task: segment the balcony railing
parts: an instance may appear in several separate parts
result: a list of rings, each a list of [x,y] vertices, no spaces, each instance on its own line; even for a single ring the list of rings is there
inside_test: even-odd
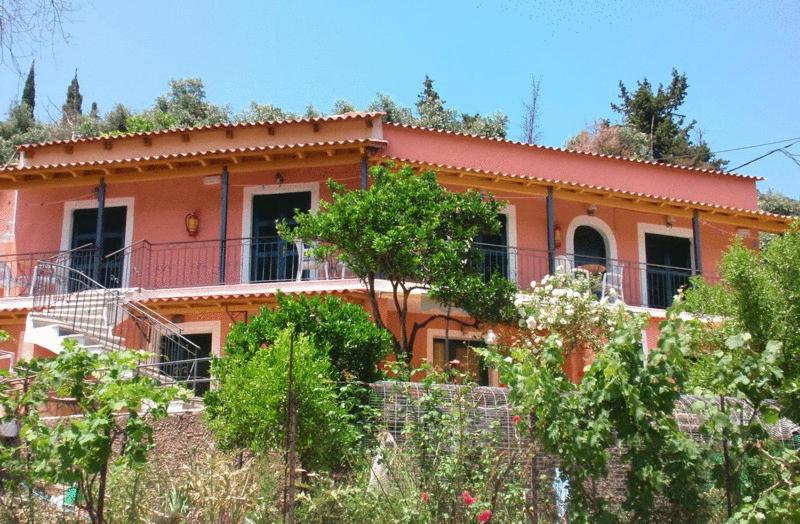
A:
[[[92,277],[108,288],[137,287],[147,289],[185,288],[268,282],[282,282],[354,278],[354,274],[336,259],[316,260],[307,252],[301,254],[297,246],[278,237],[230,239],[223,243],[218,240],[159,243],[140,241],[105,257],[97,257],[95,246],[87,245],[61,254],[68,266]],[[624,302],[629,305],[662,308],[669,306],[674,295],[687,284],[694,273],[692,269],[612,259],[598,259],[572,254],[560,254],[555,259],[557,271],[570,272],[580,268],[599,275],[611,272]],[[529,288],[531,282],[540,280],[549,272],[548,251],[479,243],[473,247],[479,252],[482,269],[487,278],[496,272],[515,283],[522,289]],[[37,260],[49,258],[56,253],[42,253],[0,256],[0,294],[5,297],[29,295],[32,272]]]
[[[697,273],[691,268],[669,266],[606,258],[596,258],[566,253],[555,256],[556,272],[572,272],[579,268],[596,275],[601,279],[604,274],[610,273],[609,282],[627,305],[656,308],[665,308],[671,305],[674,296],[684,287],[690,285],[690,278]],[[486,275],[496,272],[516,283],[522,289],[529,288],[532,281],[539,281],[549,273],[549,260],[547,251],[488,244],[476,244],[475,247],[483,253],[483,270]],[[716,276],[704,273],[705,279],[716,280]]]
[[[223,243],[218,240],[171,243],[151,243],[143,240],[105,257],[103,263],[106,281],[113,287],[137,287],[149,289],[159,289],[271,282],[280,282],[350,278],[355,276],[335,259],[319,260],[312,257],[308,251],[301,253],[303,249],[278,237],[228,239]]]

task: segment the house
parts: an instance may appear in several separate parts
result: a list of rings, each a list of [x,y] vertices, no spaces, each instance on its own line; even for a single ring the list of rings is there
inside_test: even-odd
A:
[[[362,284],[340,264],[306,260],[302,245],[289,244],[276,237],[275,220],[291,218],[295,209],[316,209],[330,194],[325,182],[332,178],[355,190],[366,185],[368,166],[388,159],[437,172],[441,183],[454,191],[477,187],[505,201],[501,234],[479,239],[488,266],[524,287],[548,273],[582,267],[606,277],[603,292],[613,290],[630,308],[650,314],[644,345],[654,344],[658,323],[677,290],[695,273],[713,279],[722,253],[735,237],[756,246],[759,232],[782,232],[789,219],[757,210],[756,177],[579,152],[384,122],[382,113],[350,113],[317,118],[233,124],[31,144],[19,147],[19,163],[0,170],[0,326],[12,335],[0,348],[0,366],[59,351],[61,339],[72,338],[95,348],[136,347],[153,351],[156,370],[176,377],[185,372],[207,374],[207,362],[184,364],[194,356],[219,355],[230,324],[245,320],[273,301],[278,288],[287,293],[331,293],[367,306]],[[446,361],[466,350],[464,344],[444,345],[445,325],[432,322],[414,346],[414,360]],[[414,315],[428,315],[436,306],[422,294],[413,303]],[[449,339],[478,340],[480,333],[449,330]],[[484,372],[482,381],[496,383],[496,376]]]

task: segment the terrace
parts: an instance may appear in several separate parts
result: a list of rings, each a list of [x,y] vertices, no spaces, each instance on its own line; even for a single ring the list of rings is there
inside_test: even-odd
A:
[[[93,278],[106,287],[149,290],[183,289],[269,283],[285,283],[289,286],[296,282],[354,279],[355,275],[336,259],[316,260],[300,245],[289,243],[278,237],[153,243],[141,240],[101,258],[92,243],[66,252],[17,254],[0,256],[0,297],[28,297],[37,261],[57,256],[72,268]],[[540,280],[549,273],[582,270],[599,278],[598,294],[612,290],[614,295],[630,306],[664,309],[670,305],[675,294],[688,283],[690,277],[699,273],[696,269],[572,253],[550,256],[548,251],[485,243],[475,243],[480,269],[487,277],[496,272],[512,281],[521,289],[529,288],[531,282]],[[702,273],[707,278],[714,276]]]

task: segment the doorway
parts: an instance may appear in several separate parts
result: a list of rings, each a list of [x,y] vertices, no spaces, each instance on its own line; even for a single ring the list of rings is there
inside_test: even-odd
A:
[[[114,206],[104,208],[102,239],[103,239],[103,248],[99,258],[99,267],[95,268],[97,261],[92,250],[78,251],[73,253],[70,260],[70,267],[96,279],[103,286],[113,288],[122,286],[124,280],[123,276],[124,266],[122,257],[116,257],[107,261],[106,256],[123,248],[126,241],[128,206]],[[98,208],[82,208],[73,210],[71,220],[72,227],[70,236],[69,249],[74,249],[86,244],[95,242],[98,217]]]
[[[483,253],[481,270],[484,279],[488,281],[495,272],[505,278],[509,278],[508,218],[506,214],[500,212],[498,219],[501,225],[500,230],[494,234],[481,234],[476,237],[475,242],[480,244],[480,249]]]
[[[690,238],[651,233],[645,233],[646,276],[647,290],[647,306],[657,308],[666,308],[672,303],[672,299],[682,287],[686,286],[692,273],[691,242]]]
[[[309,190],[274,194],[259,194],[252,197],[252,215],[249,266],[249,282],[264,282],[294,280],[298,265],[298,254],[293,243],[287,242],[278,236],[277,223],[284,222],[294,226],[294,217],[296,212],[306,212],[311,209],[312,195]]]
[[[584,266],[599,266],[608,267],[608,260],[606,243],[601,233],[596,229],[590,226],[584,225],[580,225],[575,229],[574,236],[574,263],[576,268],[580,268]]]
[[[185,362],[193,358],[206,359],[211,356],[212,338],[212,333],[197,333],[195,334],[184,334],[183,337],[198,346],[197,353],[193,357],[186,349],[183,343],[178,342],[177,337],[169,336],[161,338],[160,350],[162,362],[173,361],[177,364],[161,366],[161,371],[179,381],[185,380],[192,375],[191,370],[192,362]],[[195,396],[202,397],[209,388],[210,372],[210,360],[203,360],[195,363],[194,377],[198,380],[185,386],[194,391]]]

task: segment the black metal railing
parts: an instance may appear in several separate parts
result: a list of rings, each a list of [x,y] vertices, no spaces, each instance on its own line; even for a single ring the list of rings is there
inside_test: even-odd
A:
[[[310,256],[310,252],[278,237],[229,239],[225,241],[225,257],[224,272],[220,263],[220,240],[159,243],[140,241],[105,257],[106,279],[112,287],[135,287],[149,289],[160,289],[268,282],[280,282],[347,278],[355,276],[335,259],[320,260]]]
[[[697,273],[690,268],[641,263],[632,261],[606,258],[595,258],[565,253],[555,256],[556,272],[571,272],[581,269],[596,275],[602,279],[603,274],[609,273],[608,281],[626,304],[636,306],[656,308],[665,308],[671,305],[674,296],[683,288],[690,285],[690,278]],[[522,289],[529,288],[532,281],[539,281],[549,273],[549,260],[548,251],[478,243],[474,247],[482,253],[482,267],[485,274],[498,273],[515,283]],[[702,276],[709,280],[716,280],[716,276],[705,272]]]
[[[111,351],[129,349],[147,351],[148,357],[142,364],[141,371],[163,382],[196,382],[198,346],[183,336],[180,328],[155,312],[136,302],[127,300],[121,292],[107,288],[81,271],[69,265],[75,253],[67,252],[47,260],[39,261],[35,268],[31,287],[33,320],[48,323],[64,330],[65,334],[87,348],[99,351]]]

